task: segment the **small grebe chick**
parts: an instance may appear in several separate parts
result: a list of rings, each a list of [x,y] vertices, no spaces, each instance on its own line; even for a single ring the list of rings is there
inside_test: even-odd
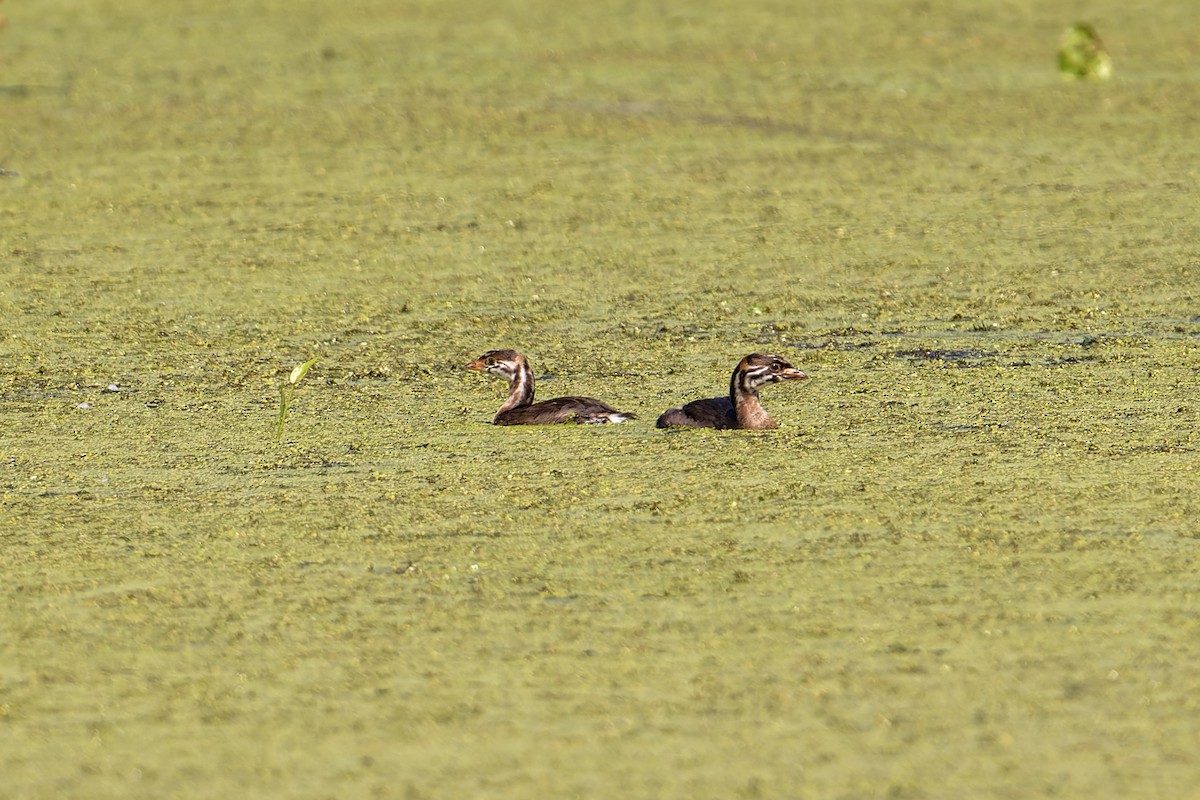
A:
[[[806,374],[777,355],[749,354],[740,361],[731,376],[729,396],[694,401],[668,410],[659,417],[656,424],[660,428],[675,426],[754,430],[774,429],[779,425],[762,406],[757,391],[760,386],[781,381],[808,379]]]
[[[600,401],[589,397],[567,396],[534,403],[534,375],[525,356],[514,350],[504,349],[489,351],[465,366],[467,369],[496,375],[509,381],[509,396],[492,420],[494,425],[519,425],[565,423],[593,424],[610,422],[617,423],[635,418],[635,414],[619,411]]]

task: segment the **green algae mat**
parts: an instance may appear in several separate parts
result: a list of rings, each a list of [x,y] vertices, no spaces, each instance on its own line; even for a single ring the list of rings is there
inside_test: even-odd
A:
[[[1200,455],[1199,76],[1191,0],[1140,7],[1100,0],[1085,12],[1061,2],[597,2],[75,2],[7,3],[0,46],[0,793],[7,798],[872,798],[1191,797],[1200,783]],[[723,393],[737,359],[752,351],[782,354],[811,378],[762,393],[780,428],[771,432],[657,431],[653,421],[668,406]],[[527,352],[542,396],[589,394],[640,415],[622,426],[492,427],[505,389],[462,366],[501,346]],[[1112,69],[1108,80],[1064,77],[1056,60],[1064,31],[1083,23],[1100,36]],[[296,366],[317,359],[294,389],[279,444],[280,391]]]

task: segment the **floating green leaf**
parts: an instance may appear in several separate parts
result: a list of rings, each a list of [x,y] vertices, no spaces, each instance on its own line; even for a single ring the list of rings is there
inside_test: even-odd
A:
[[[1079,23],[1067,29],[1063,36],[1058,58],[1059,70],[1066,77],[1101,80],[1108,79],[1112,72],[1112,62],[1094,28],[1089,23]]]

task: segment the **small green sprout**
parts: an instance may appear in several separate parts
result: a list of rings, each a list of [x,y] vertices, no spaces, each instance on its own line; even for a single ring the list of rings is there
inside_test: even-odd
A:
[[[277,423],[277,429],[274,442],[277,446],[281,440],[287,415],[298,384],[313,365],[319,359],[316,357],[295,367],[291,372],[287,382],[280,387],[280,412]]]
[[[1063,76],[1069,78],[1104,80],[1112,76],[1112,62],[1094,28],[1088,23],[1079,23],[1067,29],[1063,36],[1058,56],[1059,69]]]

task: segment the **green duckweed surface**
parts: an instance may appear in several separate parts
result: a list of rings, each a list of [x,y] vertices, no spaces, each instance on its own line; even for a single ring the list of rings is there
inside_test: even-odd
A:
[[[872,798],[1189,797],[1200,783],[1200,659],[1198,422],[1200,77],[1191,0],[1145,6],[1099,0],[1086,10],[1114,60],[1110,82],[1063,81],[1054,58],[1076,4],[1028,0],[855,2],[406,2],[9,2],[0,47],[1,168],[0,242],[0,770],[5,798],[461,798],[676,797]],[[781,427],[769,433],[655,430],[654,417],[679,401],[720,394],[742,354],[779,352],[812,377],[763,392]],[[496,346],[527,351],[543,395],[594,395],[641,417],[622,426],[491,427],[504,387],[461,367]],[[278,446],[273,445],[281,381],[313,355]]]

